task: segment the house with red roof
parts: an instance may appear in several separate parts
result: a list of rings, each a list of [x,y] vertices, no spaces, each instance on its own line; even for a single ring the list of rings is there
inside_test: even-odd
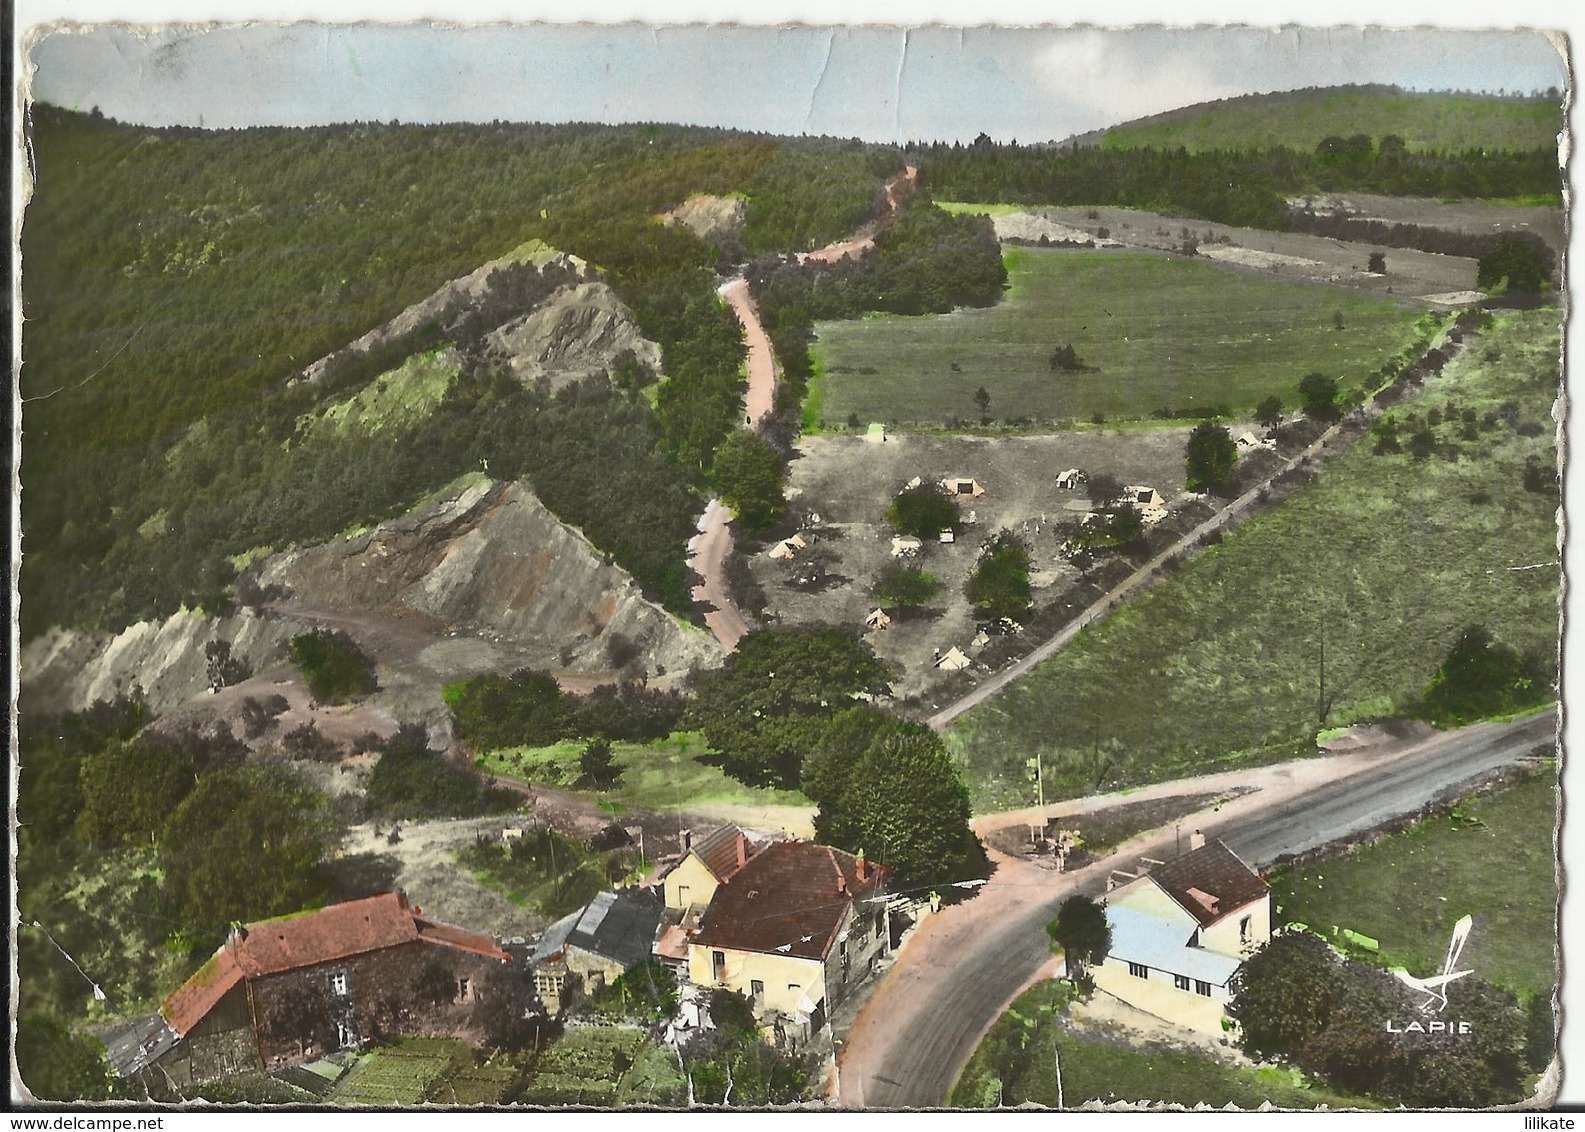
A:
[[[511,957],[490,937],[430,919],[399,891],[237,927],[209,961],[165,1001],[159,1012],[166,1031],[154,1071],[176,1088],[269,1069],[390,1035],[474,1032],[484,1027],[489,1010],[518,1010],[517,973],[510,969]]]
[[[729,989],[750,999],[756,1018],[780,1038],[797,1044],[826,1026],[832,1010],[871,972],[889,949],[885,907],[887,869],[837,849],[804,841],[776,841],[744,859],[718,880],[687,944],[688,974],[694,985]]]
[[[1113,938],[1106,961],[1091,970],[1097,988],[1165,1020],[1215,1036],[1223,1035],[1224,1007],[1230,996],[1229,983],[1245,958],[1271,938],[1271,894],[1264,880],[1219,840],[1207,841],[1196,832],[1190,839],[1190,851],[1165,862],[1149,862],[1145,871],[1112,890],[1106,898],[1106,914]]]

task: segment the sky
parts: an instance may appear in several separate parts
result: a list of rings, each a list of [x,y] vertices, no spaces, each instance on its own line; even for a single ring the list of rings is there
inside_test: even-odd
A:
[[[358,120],[668,121],[791,134],[827,134],[875,141],[970,140],[983,131],[997,140],[1050,141],[1175,107],[1244,93],[1373,81],[1418,89],[1535,91],[1567,85],[1563,57],[1541,32],[1455,29],[1261,28],[796,27],[595,25],[377,26],[321,23],[132,30],[114,25],[81,26],[48,34],[33,47],[34,96],[58,104],[148,125],[296,125]]]

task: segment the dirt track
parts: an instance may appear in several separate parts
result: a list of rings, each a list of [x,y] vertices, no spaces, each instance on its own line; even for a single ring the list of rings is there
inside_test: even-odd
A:
[[[693,599],[710,607],[704,618],[719,643],[730,652],[751,627],[732,599],[725,566],[732,549],[731,512],[719,500],[712,497],[698,524],[699,534],[689,543],[689,568],[703,580],[691,591]],[[767,333],[761,323],[744,277],[730,279],[718,291],[744,329],[748,386],[744,403],[746,426],[756,433],[774,408],[776,384],[779,371]],[[884,217],[865,225],[852,238],[800,256],[799,261],[835,262],[847,255],[857,255],[871,248]],[[885,183],[888,217],[917,183],[918,167],[909,166]]]

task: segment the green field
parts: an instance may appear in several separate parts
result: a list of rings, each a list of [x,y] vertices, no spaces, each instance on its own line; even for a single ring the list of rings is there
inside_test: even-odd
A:
[[[1222,1107],[1230,1103],[1242,1109],[1254,1109],[1267,1102],[1277,1108],[1296,1109],[1374,1107],[1370,1102],[1328,1092],[1295,1071],[1227,1066],[1198,1054],[1159,1046],[1137,1047],[1075,1032],[1059,1017],[1069,995],[1066,983],[1048,979],[1025,991],[992,1027],[955,1083],[948,1104],[960,1108],[1013,1107],[1025,1103],[1054,1108],[1058,1105],[1055,1068],[1060,1058],[1064,1106],[1076,1108],[1088,1102]]]
[[[1348,928],[1380,941],[1380,955],[1361,952],[1358,957],[1420,973],[1440,965],[1454,922],[1469,913],[1475,925],[1461,963],[1486,981],[1509,988],[1523,997],[1552,988],[1557,978],[1556,855],[1553,841],[1557,799],[1556,767],[1458,807],[1453,814],[1434,817],[1337,858],[1277,874],[1271,879],[1282,922],[1299,921],[1324,934],[1334,927]]]
[[[1295,406],[1298,381],[1317,370],[1355,386],[1411,340],[1420,309],[1328,286],[1275,280],[1171,255],[1123,251],[1013,249],[1005,253],[1011,287],[998,306],[935,316],[876,315],[860,320],[818,323],[814,352],[823,377],[819,384],[821,414],[827,423],[857,418],[938,427],[956,420],[980,420],[974,394],[981,386],[991,395],[987,414],[996,421],[1087,422],[1096,414],[1125,419],[1223,404],[1241,416],[1272,392]],[[1059,373],[1050,366],[1052,352],[1068,342],[1093,373]]]
[[[1124,754],[1112,780],[1127,783],[1157,781],[1310,754],[1317,729],[1390,714],[1423,688],[1464,626],[1478,622],[1519,650],[1555,655],[1559,597],[1554,496],[1523,487],[1526,459],[1555,462],[1551,408],[1558,391],[1559,312],[1544,309],[1498,319],[1428,390],[1389,413],[1404,434],[1437,415],[1438,454],[1420,463],[1407,454],[1376,455],[1370,436],[1325,468],[1320,477],[1195,556],[1179,573],[1078,636],[1068,647],[996,697],[960,718],[947,734],[980,812],[1028,804],[1023,762],[1031,749],[1047,752],[1047,797],[1083,792],[1086,785],[1063,765],[1080,765],[1098,745],[1116,743]],[[1324,631],[1329,712],[1319,721],[1321,640]]]
[[[422,1102],[427,1090],[472,1049],[467,1043],[450,1039],[410,1038],[388,1047],[379,1047],[365,1054],[332,1091],[328,1099],[334,1104],[409,1106]]]
[[[616,742],[612,745],[614,762],[623,769],[619,783],[601,795],[608,809],[617,814],[627,809],[670,811],[700,804],[721,803],[755,805],[811,806],[810,801],[798,792],[749,787],[726,775],[721,769],[702,761],[711,752],[701,732],[678,732],[663,740],[645,744]],[[575,739],[540,748],[518,748],[488,753],[480,758],[480,766],[499,777],[574,789],[579,777],[578,760],[586,742]]]
[[[1191,151],[1270,148],[1280,146],[1312,151],[1325,136],[1370,135],[1374,140],[1386,135],[1401,136],[1410,150],[1531,149],[1552,146],[1564,122],[1560,102],[1512,102],[1463,94],[1417,93],[1345,88],[1247,96],[1176,112],[1164,121],[1122,125],[1106,131],[1103,147],[1172,149],[1181,146]]]

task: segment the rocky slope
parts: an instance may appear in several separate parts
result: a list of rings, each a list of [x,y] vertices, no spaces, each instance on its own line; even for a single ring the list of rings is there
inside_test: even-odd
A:
[[[381,689],[376,698],[392,716],[435,723],[445,715],[439,694],[443,684],[487,671],[509,672],[525,665],[548,669],[574,691],[627,676],[672,684],[692,668],[719,664],[722,652],[708,633],[682,624],[642,595],[637,585],[579,532],[556,519],[524,484],[503,484],[476,475],[409,512],[366,533],[272,556],[258,566],[258,580],[276,596],[265,609],[216,619],[191,612],[140,624],[114,635],[59,629],[27,644],[21,666],[27,711],[74,710],[141,686],[153,710],[161,715],[210,696],[206,649],[211,640],[229,641],[232,654],[254,672],[284,674],[285,646],[292,636],[318,626],[346,631],[378,661]]]
[[[631,360],[652,375],[660,373],[661,353],[659,346],[643,336],[630,311],[606,283],[585,281],[560,287],[535,309],[498,327],[486,337],[486,348],[492,355],[502,359],[516,378],[551,393],[582,378],[604,375],[620,362]]]

